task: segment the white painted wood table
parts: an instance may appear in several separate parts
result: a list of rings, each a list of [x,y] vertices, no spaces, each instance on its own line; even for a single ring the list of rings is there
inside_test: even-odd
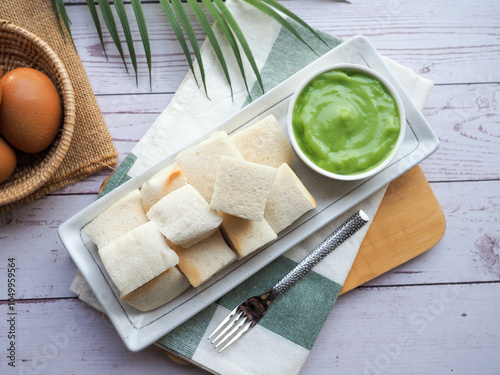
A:
[[[300,374],[500,374],[500,123],[499,116],[500,90],[500,4],[499,0],[467,1],[353,0],[351,4],[325,0],[281,1],[314,27],[346,39],[357,34],[364,34],[381,53],[407,66],[436,84],[423,112],[441,140],[440,150],[420,164],[444,210],[447,222],[446,234],[433,249],[361,287],[340,297]],[[138,353],[128,352],[105,316],[86,306],[68,290],[77,269],[57,237],[57,228],[65,220],[95,200],[99,187],[110,172],[101,172],[81,182],[0,216],[0,349],[0,374],[204,374],[202,369],[174,364],[155,346]],[[154,45],[153,84],[150,91],[144,59],[140,59],[139,86],[125,71],[108,35],[104,36],[111,60],[106,62],[84,0],[67,1],[75,42],[122,161],[171,99],[189,68],[156,2],[146,2],[145,11]],[[8,332],[6,301],[6,269],[9,256],[16,258],[17,317],[16,370],[7,366]],[[197,29],[199,40],[203,39],[202,31]]]

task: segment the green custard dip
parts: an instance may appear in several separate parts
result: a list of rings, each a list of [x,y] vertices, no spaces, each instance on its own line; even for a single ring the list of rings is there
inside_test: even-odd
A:
[[[355,175],[369,171],[384,161],[394,148],[399,137],[401,122],[397,103],[385,86],[377,79],[356,71],[330,70],[315,76],[300,92],[293,107],[292,126],[294,136],[302,152],[317,166],[329,172],[340,175]]]

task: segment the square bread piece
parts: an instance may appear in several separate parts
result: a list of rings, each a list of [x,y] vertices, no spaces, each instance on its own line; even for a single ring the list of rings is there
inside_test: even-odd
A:
[[[83,232],[100,248],[104,246],[113,240],[133,229],[147,222],[148,222],[141,200],[141,194],[139,190],[135,189],[113,204],[98,216],[91,222],[83,228]]]
[[[246,160],[252,162],[277,168],[283,163],[291,164],[293,157],[292,149],[285,135],[276,119],[273,115],[269,115],[255,124],[231,136],[231,139]]]
[[[149,222],[134,229],[119,237],[100,249],[99,254],[106,270],[114,283],[118,288],[122,296],[126,295],[149,281],[170,268],[178,264],[179,260],[178,256],[168,245],[165,238],[158,229],[155,223]]]
[[[218,229],[213,235],[187,249],[172,244],[172,249],[179,255],[179,267],[189,280],[193,287],[197,287],[209,279],[218,272],[237,259],[236,255],[226,243]]]
[[[157,308],[171,301],[185,291],[190,285],[189,281],[185,275],[180,270],[177,265],[168,269],[145,284],[126,295],[121,296],[121,299],[130,305],[141,311],[149,311]]]
[[[219,163],[219,167],[214,187],[214,191],[210,205],[213,209],[233,215],[245,219],[258,221],[263,220],[266,201],[274,181],[278,169],[247,161],[224,156],[222,156]]]
[[[317,204],[315,200],[294,172],[285,162],[279,168],[272,188],[266,204],[264,217],[277,234],[284,229],[308,211],[316,207]]]
[[[142,204],[146,213],[152,206],[169,193],[187,184],[187,180],[177,164],[173,164],[157,173],[144,183],[141,188]]]
[[[151,207],[147,214],[148,218],[156,223],[161,233],[169,240],[175,244],[183,247],[188,248],[213,234],[221,224],[222,220],[219,215],[212,210],[208,204],[192,185],[188,184],[172,192],[163,198],[157,203]]]
[[[221,232],[231,248],[238,254],[238,260],[254,252],[263,246],[276,239],[277,235],[265,220],[257,221],[247,220],[223,213],[219,213],[223,219],[221,227]]]
[[[243,157],[226,133],[222,131],[216,131],[210,135],[207,139],[181,152],[176,156],[175,160],[186,177],[188,182],[195,187],[208,203],[210,202],[212,195],[220,158],[224,155],[242,159]]]

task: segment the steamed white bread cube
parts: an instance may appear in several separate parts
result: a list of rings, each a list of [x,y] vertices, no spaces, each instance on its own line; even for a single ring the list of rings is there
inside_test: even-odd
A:
[[[266,220],[259,221],[247,220],[223,213],[219,213],[223,219],[221,227],[221,231],[231,248],[236,252],[239,259],[240,259],[256,251],[277,238],[277,234],[273,230]]]
[[[276,119],[273,115],[269,115],[255,124],[231,136],[231,139],[246,160],[252,162],[277,168],[283,163],[291,164],[293,157],[292,149],[285,135]]]
[[[214,233],[218,228],[222,221],[219,215],[212,210],[204,199],[196,190],[193,186],[188,184],[172,192],[163,198],[148,211],[147,217],[158,225],[159,229],[167,239],[177,245],[187,248],[208,237]]]
[[[83,232],[100,248],[104,246],[113,240],[133,229],[147,222],[148,222],[141,200],[141,194],[139,190],[135,189],[113,204],[98,216],[91,222],[83,228]]]
[[[153,176],[141,186],[142,204],[146,213],[152,206],[169,193],[187,184],[187,180],[178,165],[174,164],[166,168],[165,168]]]
[[[149,281],[170,268],[178,264],[179,260],[178,256],[168,245],[165,238],[158,229],[155,223],[149,222],[134,229],[119,237],[100,249],[99,254],[105,268],[112,280],[119,290],[122,295],[126,295]]]
[[[214,187],[214,191],[210,205],[213,209],[223,212],[245,219],[258,221],[263,220],[266,201],[274,181],[278,169],[222,155],[219,163],[219,167]]]
[[[194,186],[207,202],[210,202],[212,195],[219,162],[222,155],[243,159],[243,157],[226,133],[222,131],[216,131],[205,140],[196,145],[190,147],[179,153],[175,159],[190,184]]]
[[[190,285],[189,281],[185,275],[180,270],[177,265],[168,269],[145,284],[128,294],[121,296],[121,299],[130,305],[141,311],[149,311],[157,308],[173,300],[186,290]]]
[[[237,259],[236,255],[230,247],[225,242],[219,230],[218,230],[208,238],[198,243],[187,249],[181,247],[176,245],[171,245],[173,250],[178,254],[180,260],[178,265],[181,270],[187,277],[193,287],[197,287],[212,277],[218,272],[233,262]]]
[[[284,229],[304,214],[317,206],[316,201],[291,168],[284,162],[279,168],[272,188],[267,200],[264,217],[277,234]]]

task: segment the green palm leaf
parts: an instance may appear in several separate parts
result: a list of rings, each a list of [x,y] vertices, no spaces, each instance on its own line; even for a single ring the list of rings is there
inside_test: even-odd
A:
[[[148,67],[150,84],[150,87],[152,87],[152,63],[151,50],[149,40],[148,32],[144,15],[142,7],[140,0],[132,0],[132,5],[137,23],[138,25],[144,49]]]
[[[66,12],[65,6],[62,0],[50,0],[51,4],[52,7],[56,15],[59,27],[63,36],[64,41],[65,39],[65,33],[64,33],[61,21],[61,19],[65,26],[65,28],[70,36],[71,38],[71,33],[70,22],[69,17]]]
[[[226,62],[219,44],[217,39],[208,21],[201,8],[198,4],[196,0],[187,0],[190,6],[204,30],[215,52],[231,90],[231,97],[233,97],[233,92],[230,78]]]
[[[96,29],[98,34],[99,39],[105,55],[107,60],[108,58],[107,53],[105,47],[102,31],[101,24],[98,16],[97,11],[95,4],[93,0],[86,0],[87,4],[88,7],[90,12]]]
[[[104,20],[108,30],[119,53],[128,73],[127,63],[126,65],[125,58],[118,33],[118,32],[112,11],[110,6],[107,0],[98,0],[99,7]]]
[[[268,15],[278,22],[308,47],[311,51],[315,52],[314,50],[301,36],[293,27],[293,26],[274,10],[262,2],[258,0],[243,0],[257,9]]]
[[[328,47],[328,43],[310,26],[304,21],[296,15],[281,4],[279,3],[275,0],[259,0],[266,3],[270,5],[278,10],[304,27],[320,40]]]
[[[244,51],[257,79],[262,91],[265,91],[263,85],[259,70],[253,57],[253,55],[247,42],[239,26],[234,18],[224,3],[220,0],[214,0],[221,13],[223,18],[231,28],[238,39],[241,46]]]
[[[202,60],[200,51],[196,37],[187,15],[182,4],[181,0],[171,0],[176,13],[189,40],[197,61],[205,91],[208,97],[206,84],[205,73]]]
[[[57,5],[56,0],[50,0],[51,4],[51,5],[56,16],[57,21],[62,35],[64,40],[65,40],[65,35],[62,27],[61,18],[60,12]]]
[[[177,38],[186,57],[186,59],[190,67],[191,72],[192,72],[196,82],[198,83],[196,76],[194,72],[193,62],[186,42],[183,35],[182,30],[180,26],[168,0],[159,0],[163,8]]]
[[[249,90],[245,72],[243,63],[239,49],[235,38],[229,27],[218,10],[213,4],[211,0],[202,0],[204,4],[210,12],[214,17],[219,26],[223,32],[231,47],[239,68],[242,77],[244,81],[245,87],[248,94],[250,97],[250,92]]]
[[[123,1],[124,0],[113,0],[114,5],[120,20],[121,25],[124,33],[131,61],[135,72],[136,78],[136,83],[138,82],[137,63],[134,45],[131,33],[127,15]]]
[[[249,96],[250,95],[240,47],[249,63],[260,87],[264,91],[262,79],[251,50],[242,31],[230,11],[222,0],[201,0],[206,9],[211,13],[231,48]],[[197,84],[198,80],[194,70],[194,66],[187,40],[196,58],[205,92],[208,96],[205,73],[201,54],[195,34],[181,0],[159,0],[159,1],[178,40]],[[318,33],[300,18],[275,0],[243,0],[256,9],[266,14],[281,25],[307,46],[314,51],[299,33],[294,25],[284,18],[281,13],[310,32],[317,38],[327,45]],[[224,74],[233,95],[233,91],[229,72],[223,52],[207,18],[199,4],[199,0],[187,0],[189,7],[196,17],[213,48]],[[112,0],[124,34],[133,68],[138,82],[138,73],[137,60],[128,17],[123,0]],[[152,67],[150,42],[141,0],[131,0],[132,6],[144,49],[149,72],[150,87],[152,83],[151,71]],[[108,0],[97,0],[106,27],[119,53],[127,72],[128,68],[115,20]],[[61,31],[64,38],[63,24],[72,40],[70,22],[63,0],[50,0]],[[94,0],[85,0],[92,16],[102,46],[107,59],[101,25]]]

